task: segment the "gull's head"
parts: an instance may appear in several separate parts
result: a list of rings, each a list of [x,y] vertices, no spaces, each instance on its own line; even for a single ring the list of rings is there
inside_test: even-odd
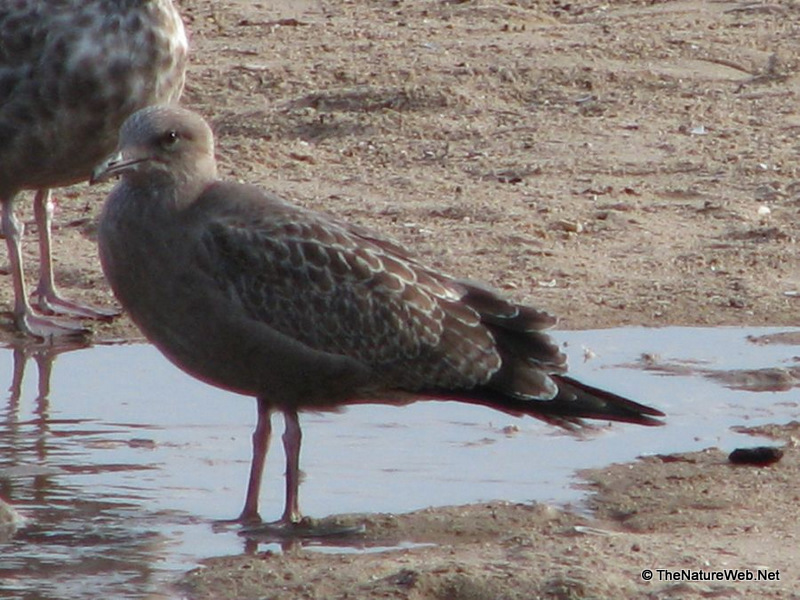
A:
[[[174,105],[155,105],[140,110],[131,115],[121,127],[118,145],[114,153],[97,166],[92,173],[91,183],[101,182],[118,175],[130,181],[140,181],[155,185],[165,181],[181,186],[190,181],[203,184],[216,179],[216,164],[214,156],[214,138],[208,123],[198,114]]]

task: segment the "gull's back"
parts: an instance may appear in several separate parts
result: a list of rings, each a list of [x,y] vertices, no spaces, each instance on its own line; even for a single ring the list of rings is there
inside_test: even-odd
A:
[[[19,190],[58,187],[88,178],[93,165],[114,148],[119,128],[128,115],[149,104],[176,102],[183,88],[187,51],[187,38],[180,16],[170,0],[0,0],[0,199],[7,199]]]

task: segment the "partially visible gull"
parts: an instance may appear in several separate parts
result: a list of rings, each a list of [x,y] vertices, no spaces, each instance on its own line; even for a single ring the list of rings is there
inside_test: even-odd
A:
[[[423,399],[441,399],[482,405],[515,415],[528,415],[573,428],[585,417],[657,426],[660,411],[567,377],[566,358],[545,331],[556,322],[547,312],[514,303],[486,285],[449,276],[420,262],[404,249],[379,234],[291,204],[259,187],[217,179],[212,130],[199,115],[176,107],[159,106],[138,111],[122,126],[118,150],[94,171],[94,180],[122,176],[103,207],[98,234],[101,264],[116,297],[148,339],[179,367],[208,384],[258,398],[258,422],[253,438],[253,459],[242,521],[259,521],[258,495],[271,428],[271,411],[280,410],[285,416],[286,498],[281,523],[288,526],[301,520],[298,497],[301,410],[323,410],[358,402],[404,403]]]
[[[114,148],[120,126],[131,113],[150,104],[176,102],[183,90],[188,41],[181,18],[171,0],[0,0],[0,202],[2,206],[2,232],[7,240],[14,290],[13,318],[18,329],[27,334],[46,338],[81,330],[76,323],[68,324],[36,315],[30,306],[23,270],[21,244],[24,229],[14,214],[14,206],[21,190],[36,190],[34,214],[39,233],[40,273],[36,294],[39,307],[45,312],[92,318],[109,318],[117,312],[85,307],[60,297],[54,285],[51,251],[51,223],[53,208],[49,189],[69,185],[88,179],[93,166]]]

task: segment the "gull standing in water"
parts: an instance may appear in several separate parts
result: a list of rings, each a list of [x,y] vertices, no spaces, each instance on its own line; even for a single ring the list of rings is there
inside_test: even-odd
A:
[[[440,399],[483,405],[514,415],[529,415],[566,426],[576,426],[583,417],[657,426],[660,411],[567,377],[566,358],[545,331],[556,319],[542,310],[512,302],[484,284],[451,277],[426,265],[379,234],[291,204],[259,187],[217,179],[212,130],[199,115],[180,108],[161,106],[137,111],[122,127],[117,152],[95,169],[94,180],[122,176],[103,207],[98,235],[101,264],[115,295],[147,338],[180,368],[208,384],[257,398],[259,419],[253,438],[253,462],[241,521],[259,521],[258,496],[271,429],[270,412],[277,410],[285,416],[286,496],[281,523],[288,526],[301,520],[298,497],[301,431],[297,412],[363,402],[406,403],[411,400]]]

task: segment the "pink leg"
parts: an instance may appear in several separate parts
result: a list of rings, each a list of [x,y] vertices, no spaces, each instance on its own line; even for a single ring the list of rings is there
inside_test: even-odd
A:
[[[50,190],[37,190],[34,202],[34,214],[39,232],[40,262],[40,273],[39,282],[35,293],[38,299],[37,304],[42,311],[51,314],[62,314],[93,319],[110,319],[120,313],[115,309],[105,309],[83,305],[61,297],[55,285],[53,273],[52,254],[52,218],[54,209]]]
[[[261,520],[258,509],[261,484],[265,462],[271,435],[271,410],[265,400],[257,398],[257,410],[258,414],[257,425],[252,437],[253,455],[244,508],[238,519],[241,522],[260,522]]]
[[[87,331],[76,323],[50,320],[35,315],[28,301],[22,261],[21,241],[24,231],[22,226],[14,214],[13,199],[3,199],[2,230],[5,236],[8,249],[14,292],[14,300],[13,315],[16,326],[22,332],[26,334],[47,339],[55,337],[81,335]]]
[[[359,535],[365,531],[364,524],[344,525],[311,519],[305,520],[300,513],[298,495],[301,476],[299,465],[302,436],[297,410],[290,409],[283,411],[285,423],[285,431],[282,438],[286,457],[286,489],[285,508],[280,521],[245,528],[243,532],[249,540],[271,541],[282,541],[284,550],[293,545],[297,540],[321,537]]]
[[[298,523],[302,518],[299,508],[299,501],[298,496],[299,492],[300,474],[299,464],[302,433],[298,417],[297,410],[284,410],[285,430],[282,438],[286,457],[286,488],[285,509],[281,521],[286,524]]]

